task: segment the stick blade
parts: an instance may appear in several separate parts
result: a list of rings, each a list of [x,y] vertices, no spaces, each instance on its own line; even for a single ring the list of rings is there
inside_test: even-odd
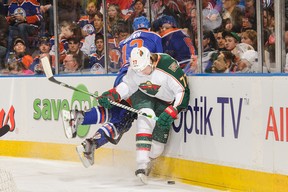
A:
[[[53,73],[51,67],[50,62],[47,56],[46,56],[42,58],[41,59],[42,64],[46,77],[49,78],[53,76]]]

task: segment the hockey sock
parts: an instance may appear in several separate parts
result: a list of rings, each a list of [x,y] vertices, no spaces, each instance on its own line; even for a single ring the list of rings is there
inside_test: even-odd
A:
[[[95,124],[103,123],[107,122],[108,118],[108,110],[102,107],[93,107],[88,111],[84,113],[84,120],[82,124],[82,125],[86,125]]]
[[[152,139],[152,134],[146,133],[139,133],[137,134],[136,135],[136,153],[137,161],[136,159],[138,166],[137,164],[138,169],[146,169],[148,165],[149,161],[150,163],[149,154],[151,149]]]
[[[105,136],[105,132],[100,128],[97,132],[97,134],[98,132],[97,137],[99,133],[100,134],[100,138],[95,139],[97,140],[97,148],[99,148],[107,143],[108,141]]]

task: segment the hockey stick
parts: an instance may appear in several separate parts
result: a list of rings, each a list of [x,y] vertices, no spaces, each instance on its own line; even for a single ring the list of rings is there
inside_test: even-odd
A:
[[[54,78],[50,63],[49,59],[46,57],[42,57],[44,58],[41,58],[42,65],[46,76],[48,79],[50,81],[57,84],[62,86],[73,90],[79,92],[83,93],[95,98],[95,99],[99,99],[99,97],[91,93],[77,88],[62,82],[57,80]],[[116,106],[141,115],[154,119],[156,122],[158,119],[158,117],[153,117],[153,116],[142,112],[138,110],[128,106],[122,104],[111,100],[108,101],[111,103],[111,104]]]

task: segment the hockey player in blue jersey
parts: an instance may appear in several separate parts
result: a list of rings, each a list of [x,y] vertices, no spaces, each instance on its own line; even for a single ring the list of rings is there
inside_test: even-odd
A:
[[[134,30],[134,31],[129,37],[124,40],[120,42],[120,48],[122,52],[122,58],[121,56],[122,66],[116,79],[114,86],[115,86],[120,83],[122,78],[127,72],[129,64],[129,60],[132,49],[136,47],[146,47],[150,52],[155,53],[161,53],[163,52],[162,41],[160,36],[156,33],[152,31],[150,31],[150,23],[146,17],[142,16],[135,18],[132,26]]]
[[[83,111],[73,110],[69,111],[63,110],[62,115],[64,128],[67,138],[74,138],[77,134],[77,129],[79,125],[103,124],[96,132],[92,138],[88,138],[84,141],[77,148],[80,158],[84,166],[88,167],[94,164],[94,150],[109,142],[117,144],[124,133],[130,129],[133,121],[137,118],[137,114],[115,106],[109,109],[105,109],[101,106],[91,108],[89,111]],[[134,19],[133,26],[134,32],[126,39],[120,42],[120,46],[122,51],[122,67],[114,83],[114,88],[120,83],[127,72],[129,65],[130,55],[133,48],[145,46],[151,53],[162,53],[161,37],[156,33],[149,31],[150,23],[146,17],[141,16]],[[104,96],[109,96],[114,97],[113,91],[107,91],[101,95]],[[130,106],[129,100],[121,100],[121,103]]]
[[[183,69],[188,64],[189,66],[191,56],[196,54],[195,53],[195,49],[192,43],[192,41],[188,35],[184,33],[182,29],[177,28],[177,24],[176,21],[173,16],[163,15],[160,17],[155,21],[158,25],[160,34],[162,38],[163,51],[171,56],[176,59],[179,63],[181,68]]]

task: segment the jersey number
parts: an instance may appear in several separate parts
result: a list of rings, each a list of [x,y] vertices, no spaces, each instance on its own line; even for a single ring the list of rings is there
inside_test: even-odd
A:
[[[136,45],[138,47],[142,47],[143,45],[143,40],[141,39],[135,39],[133,40],[128,44],[130,45],[125,44],[122,49],[122,56],[123,64],[126,64],[127,63],[127,59],[131,56],[129,54],[127,58],[127,46],[132,47],[134,47]]]
[[[179,80],[183,82],[184,87],[187,87],[187,78],[185,73],[183,76],[178,79],[181,79]]]

